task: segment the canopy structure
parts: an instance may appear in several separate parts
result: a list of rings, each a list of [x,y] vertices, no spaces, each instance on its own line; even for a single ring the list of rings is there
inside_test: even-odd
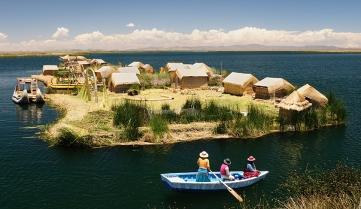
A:
[[[59,70],[59,69],[57,65],[43,65],[43,70],[42,68],[43,74],[44,75],[55,75],[53,74]]]
[[[138,68],[136,67],[119,67],[117,71],[119,73],[127,73],[140,74],[140,72]]]
[[[326,96],[325,96],[309,84],[306,84],[298,89],[297,88],[297,92],[308,100],[314,105],[319,106],[326,106],[328,102],[328,100]]]
[[[307,100],[303,96],[298,93],[298,91],[293,91],[291,94],[284,99],[278,104],[276,106],[282,109],[288,110],[299,111],[297,112],[303,111],[307,109],[312,106],[312,103],[311,103]]]
[[[139,85],[140,83],[138,78],[136,74],[132,73],[123,73],[115,72],[117,73],[112,73],[111,77],[110,88],[111,91],[119,93],[120,92],[125,92],[133,85]]]
[[[272,97],[283,97],[287,95],[295,89],[295,87],[283,78],[275,78],[267,77],[254,84],[253,89],[256,95],[255,94],[255,98],[268,99]]]
[[[110,78],[111,74],[115,71],[114,67],[108,66],[104,66],[95,71],[96,75],[98,80],[101,81],[102,79],[106,79]]]
[[[108,63],[106,62],[102,59],[93,59],[89,62],[92,64],[99,65],[103,65]]]
[[[259,81],[258,80],[255,76],[251,75],[253,74],[249,74],[233,72],[227,76],[223,81],[224,91],[224,93],[227,93],[237,95],[243,95],[244,92],[248,89],[252,89],[253,84]]]

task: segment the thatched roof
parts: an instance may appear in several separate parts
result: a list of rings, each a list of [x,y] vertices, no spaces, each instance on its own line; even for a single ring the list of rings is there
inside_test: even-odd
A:
[[[112,73],[111,76],[111,81],[113,85],[113,86],[129,84],[140,84],[139,80],[136,74],[132,73],[122,73],[116,72],[118,73]]]
[[[91,63],[87,60],[80,60],[82,61],[78,61],[76,62],[80,65],[90,65]]]
[[[135,67],[140,68],[144,66],[144,64],[143,63],[138,61],[135,61],[131,63],[127,66],[131,67]]]
[[[119,67],[117,71],[117,72],[122,73],[127,73],[140,74],[140,72],[138,68],[136,67]]]
[[[153,73],[154,71],[153,67],[149,64],[146,64],[141,67],[143,68],[145,72],[149,73]]]
[[[281,89],[285,89],[289,91],[291,91],[295,89],[295,87],[287,81],[285,79],[281,78],[275,78],[267,77],[254,84],[254,86],[264,87],[268,88],[268,92],[271,93],[276,91],[277,90]]]
[[[95,63],[101,65],[102,64],[106,64],[106,62],[102,59],[93,59],[92,58],[91,63]]]
[[[302,111],[312,106],[312,104],[296,91],[293,91],[291,94],[284,99],[278,104],[277,103],[277,107],[288,110],[301,111]]]
[[[95,71],[95,73],[99,73],[102,79],[103,78],[109,78],[114,71],[115,70],[114,67],[108,66],[104,66]]]
[[[314,101],[318,103],[319,105],[324,106],[328,103],[328,100],[326,96],[325,96],[313,87],[311,85],[307,84],[297,90],[298,93],[306,98],[307,98]]]
[[[248,74],[242,73],[233,72],[227,76],[223,81],[223,83],[227,83],[237,85],[244,87],[243,88],[250,83],[254,83],[258,82],[258,79],[254,76],[252,74]]]
[[[203,71],[210,75],[214,73],[213,72],[211,68],[207,65],[204,63],[195,63],[192,65],[192,69],[193,68],[200,70],[204,70]]]
[[[184,77],[208,77],[207,73],[202,70],[194,68],[189,67],[189,65],[185,65],[182,67],[177,69],[176,72],[177,76],[181,79]]]
[[[167,64],[166,66],[169,72],[173,71],[177,71],[176,70],[181,68],[185,68],[186,66],[189,67],[189,65],[186,65],[182,63],[167,63]]]
[[[46,71],[58,71],[59,69],[57,65],[43,65],[43,72]]]

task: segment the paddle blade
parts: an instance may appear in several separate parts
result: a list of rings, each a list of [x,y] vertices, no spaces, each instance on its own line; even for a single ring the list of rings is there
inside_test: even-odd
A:
[[[243,202],[243,198],[236,192],[231,188],[228,188],[228,190],[239,202]]]

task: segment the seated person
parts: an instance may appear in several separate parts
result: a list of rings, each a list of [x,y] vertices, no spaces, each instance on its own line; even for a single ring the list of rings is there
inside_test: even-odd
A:
[[[247,178],[255,177],[259,176],[260,172],[260,171],[257,170],[254,162],[255,162],[256,159],[252,156],[249,156],[247,159],[247,163],[246,167],[244,171],[244,177]]]
[[[200,153],[199,156],[197,163],[199,167],[198,172],[196,176],[196,182],[210,182],[210,181],[209,177],[208,172],[210,169],[210,164],[208,158],[208,153],[204,151]]]
[[[231,162],[229,158],[226,159],[225,158],[221,166],[220,171],[221,177],[223,181],[228,180],[233,181],[235,179],[234,176],[231,175],[230,172],[229,166],[231,165]]]

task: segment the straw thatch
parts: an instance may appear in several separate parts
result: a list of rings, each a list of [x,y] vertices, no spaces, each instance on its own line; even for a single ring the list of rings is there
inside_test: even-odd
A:
[[[293,91],[293,93],[292,93],[284,99],[278,104],[276,106],[282,109],[288,110],[299,111],[297,112],[303,111],[307,109],[312,106],[312,103],[311,103],[307,100],[303,96],[298,93],[298,91]]]
[[[143,67],[145,65],[143,63],[138,61],[135,61],[131,63],[127,66],[131,67],[135,67],[138,68],[138,69]]]
[[[140,85],[139,79],[138,78],[136,74],[132,73],[122,73],[116,72],[118,73],[112,73],[111,78],[110,86],[109,87],[110,91],[117,92],[115,93],[125,92],[133,85]]]
[[[166,68],[168,72],[173,72],[171,71],[175,72],[177,69],[184,68],[186,67],[184,66],[189,66],[182,63],[167,63]]]
[[[183,65],[183,67],[178,68],[175,73],[176,73],[177,78],[176,79],[176,87],[178,87],[178,85],[181,89],[190,88],[204,88],[208,86],[208,75],[202,70],[192,68],[188,65]]]
[[[140,72],[138,68],[136,67],[119,67],[117,71],[117,72],[122,73],[127,73],[140,74]]]
[[[92,59],[90,62],[91,64],[98,65],[98,66],[107,64],[107,62],[106,62],[102,59]]]
[[[204,63],[194,63],[192,66],[192,68],[196,68],[195,69],[204,71],[209,77],[212,77],[213,76],[213,72],[211,68],[207,65]]]
[[[227,93],[235,95],[243,95],[246,90],[251,90],[254,83],[258,82],[258,79],[254,76],[251,74],[239,73],[233,72],[227,76],[222,82],[224,87],[224,93]]]
[[[102,79],[108,79],[110,78],[112,73],[115,71],[114,67],[108,66],[104,66],[102,67],[97,70],[95,70],[95,73],[97,77],[98,81],[102,81]]]
[[[54,75],[59,69],[57,65],[43,65],[43,70],[42,68],[43,72],[43,75]]]
[[[255,97],[257,98],[264,99],[268,99],[272,97],[276,97],[280,98],[285,96],[287,95],[295,89],[295,87],[283,78],[275,78],[267,77],[254,84],[253,89],[255,93]]]
[[[298,93],[303,96],[313,104],[313,105],[318,106],[323,106],[327,105],[328,101],[327,97],[325,96],[309,84],[306,84],[297,90]]]
[[[149,64],[146,64],[142,66],[142,68],[146,74],[147,73],[153,74],[154,72],[154,71],[153,67]]]

